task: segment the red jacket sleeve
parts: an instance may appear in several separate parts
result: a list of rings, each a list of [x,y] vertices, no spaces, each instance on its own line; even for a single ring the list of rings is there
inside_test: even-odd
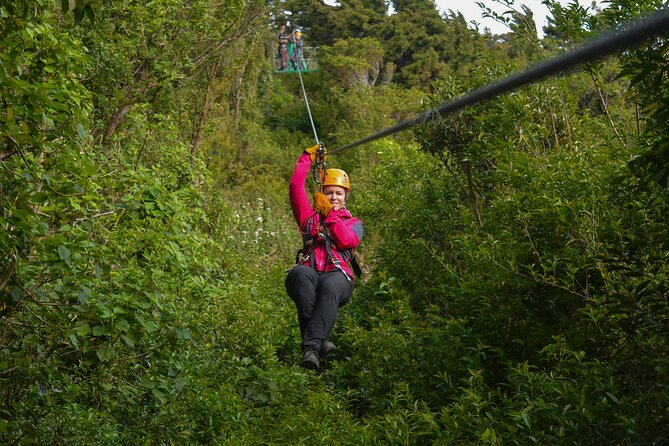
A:
[[[289,184],[289,196],[294,217],[301,230],[304,230],[303,226],[308,218],[312,216],[315,212],[308,198],[305,186],[306,180],[309,174],[311,163],[310,155],[304,152],[298,159],[293,175]]]
[[[351,218],[341,219],[338,212],[330,212],[325,219],[325,223],[336,245],[339,250],[350,249],[356,248],[361,241],[363,233],[363,226],[361,221],[356,218]],[[345,211],[349,217],[348,211]]]

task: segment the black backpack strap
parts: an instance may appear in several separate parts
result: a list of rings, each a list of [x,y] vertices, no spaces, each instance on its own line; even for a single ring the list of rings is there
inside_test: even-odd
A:
[[[356,277],[361,278],[362,274],[362,271],[360,266],[355,255],[352,255],[349,263],[356,276]]]

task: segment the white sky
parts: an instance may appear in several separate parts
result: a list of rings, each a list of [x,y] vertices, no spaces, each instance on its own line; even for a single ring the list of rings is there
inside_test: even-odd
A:
[[[460,11],[468,22],[473,20],[477,22],[482,32],[487,27],[495,34],[499,34],[509,31],[506,27],[498,23],[491,19],[484,19],[481,15],[481,9],[476,3],[479,1],[499,13],[504,12],[507,8],[501,6],[493,0],[435,0],[436,5],[440,11],[444,12],[449,10]],[[516,0],[514,7],[520,10],[520,4],[526,5],[533,11],[535,20],[537,24],[537,33],[542,36],[542,28],[547,23],[546,19],[547,9],[541,2],[541,0]],[[597,4],[604,0],[578,0],[579,4],[591,8],[593,1]],[[335,5],[337,0],[323,0],[327,5]],[[574,0],[559,0],[559,3],[566,5]]]
[[[501,13],[509,9],[492,0],[435,0],[438,9],[444,12],[448,10],[460,11],[468,22],[473,20],[479,23],[479,27],[482,31],[486,28],[490,29],[492,33],[497,34],[508,32],[508,28],[491,19],[485,19],[481,17],[481,8],[477,5],[477,1],[482,3],[496,12]],[[514,8],[521,10],[520,5],[523,4],[529,7],[533,12],[538,34],[542,35],[542,27],[547,24],[546,16],[549,10],[541,2],[541,0],[519,0],[514,3]],[[592,0],[578,0],[578,3],[591,9]],[[559,0],[559,4],[566,5],[573,0]],[[597,0],[595,3],[599,4],[601,0]]]

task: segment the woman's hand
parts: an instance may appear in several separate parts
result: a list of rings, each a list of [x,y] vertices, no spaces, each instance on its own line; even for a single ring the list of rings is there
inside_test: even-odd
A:
[[[334,207],[323,193],[318,192],[314,192],[314,210],[326,217]]]
[[[304,152],[309,154],[311,158],[312,163],[316,161],[316,158],[318,154],[318,150],[320,146],[321,145],[316,145],[304,150]],[[327,158],[327,151],[324,149],[325,150],[323,158],[324,162]]]

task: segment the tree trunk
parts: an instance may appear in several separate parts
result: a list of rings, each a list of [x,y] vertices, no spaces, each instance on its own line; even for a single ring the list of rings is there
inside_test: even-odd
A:
[[[600,103],[605,114],[614,133],[623,146],[626,147],[626,143],[618,131],[613,121],[609,111],[608,106],[605,95],[595,74],[592,70],[588,70],[590,75],[592,79],[597,93],[600,100]]]
[[[193,134],[191,140],[191,164],[192,164],[197,154],[197,150],[199,146],[204,138],[204,131],[206,122],[214,100],[214,88],[213,86],[218,76],[223,56],[219,55],[216,61],[211,67],[207,81],[207,86],[204,95],[202,105],[195,118]]]
[[[107,126],[104,134],[102,138],[102,146],[103,146],[105,155],[108,155],[108,141],[110,137],[111,137],[122,120],[128,112],[130,107],[132,104],[128,103],[120,106],[114,113],[111,118]]]
[[[544,86],[544,91],[546,98],[550,115],[553,137],[554,146],[556,147],[559,146],[559,140],[557,131],[557,127],[555,119],[555,115],[550,97],[546,88]]]
[[[466,160],[462,162],[462,167],[467,177],[468,183],[468,187],[469,197],[478,226],[482,228],[482,221],[478,205],[478,202],[475,187],[473,181],[471,167],[471,161]]]

